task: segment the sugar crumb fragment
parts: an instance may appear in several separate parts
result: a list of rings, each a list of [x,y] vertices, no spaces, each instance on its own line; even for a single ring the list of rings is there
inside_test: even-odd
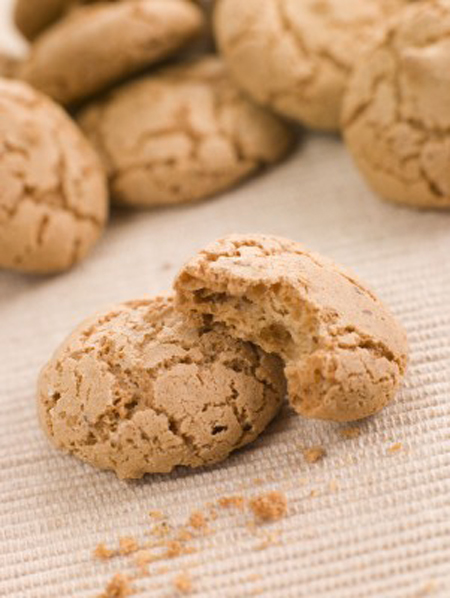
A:
[[[129,555],[138,550],[139,546],[137,542],[134,538],[130,537],[123,537],[119,539],[119,553],[122,555]]]
[[[321,460],[325,457],[326,453],[325,449],[320,446],[317,446],[302,450],[305,459],[308,463],[313,464]]]
[[[149,516],[154,519],[159,520],[163,519],[164,517],[164,513],[160,510],[155,510],[153,509],[149,511]]]
[[[360,428],[356,427],[350,427],[346,428],[343,428],[339,430],[339,434],[344,438],[349,439],[354,439],[359,437],[361,433],[361,432]]]
[[[104,592],[97,597],[100,598],[125,598],[133,594],[133,589],[131,585],[130,580],[128,576],[121,573],[116,573],[113,577],[108,583],[106,587]]]
[[[93,552],[93,556],[98,559],[103,560],[107,560],[115,556],[115,551],[108,549],[104,543],[99,543]]]
[[[234,496],[223,497],[218,500],[219,506],[223,508],[235,508],[243,510],[245,503],[245,499],[241,496],[236,495]]]
[[[207,522],[205,516],[199,511],[195,511],[193,512],[192,512],[189,518],[189,525],[193,528],[197,530],[204,530],[207,526]]]
[[[401,442],[396,442],[398,443],[395,443],[388,448],[388,452],[391,453],[395,453],[400,451],[401,449],[402,451],[403,446]]]
[[[258,520],[265,521],[275,521],[280,519],[286,515],[287,509],[287,500],[284,494],[277,491],[274,491],[258,496],[250,500],[249,504],[253,513]]]
[[[192,579],[189,573],[183,572],[176,576],[173,581],[173,586],[179,593],[183,594],[187,594],[192,593],[193,587]]]

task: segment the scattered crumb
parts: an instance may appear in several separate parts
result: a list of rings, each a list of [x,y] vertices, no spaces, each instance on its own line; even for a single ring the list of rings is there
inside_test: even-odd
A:
[[[192,592],[193,588],[192,580],[189,573],[184,572],[179,574],[173,581],[173,585],[178,592],[184,594],[188,594]]]
[[[137,566],[141,568],[145,568],[146,565],[154,561],[157,557],[154,555],[148,550],[139,550],[135,555],[134,560]]]
[[[208,527],[207,526],[207,522],[205,516],[199,511],[194,511],[190,516],[189,521],[189,525],[193,528],[199,530],[203,530]]]
[[[181,541],[179,542],[184,542],[189,541],[194,537],[192,533],[188,530],[186,528],[182,528],[179,532],[177,536],[177,540]]]
[[[280,534],[279,532],[275,532],[273,533],[269,533],[264,536],[261,543],[260,544],[256,546],[256,550],[263,550],[271,546],[278,544],[280,544]]]
[[[287,511],[287,501],[286,496],[276,491],[271,492],[258,496],[250,500],[249,504],[252,511],[256,518],[262,521],[275,521],[285,516]]]
[[[214,521],[215,520],[217,519],[218,515],[217,510],[213,508],[211,508],[209,512],[209,518]]]
[[[308,479],[306,478],[301,478],[298,480],[300,485],[306,485],[308,483]]]
[[[395,443],[388,448],[388,452],[391,453],[395,453],[400,451],[401,449],[402,451],[403,446],[401,442],[396,442],[398,443]]]
[[[235,496],[223,497],[218,500],[219,506],[223,508],[228,508],[233,507],[238,509],[243,510],[245,505],[245,501],[243,497],[237,495]]]
[[[308,463],[313,464],[321,460],[325,457],[326,453],[325,449],[319,446],[315,446],[308,449],[303,449],[303,454],[305,459]]]
[[[262,478],[254,478],[252,482],[253,482],[253,485],[261,485],[265,482],[264,481]]]
[[[129,577],[121,573],[116,573],[107,585],[104,592],[97,597],[100,598],[125,598],[129,596],[133,593],[133,589],[130,583]]]
[[[132,553],[137,551],[139,547],[137,542],[134,538],[130,537],[123,537],[119,539],[119,553],[122,555],[128,555]]]
[[[172,540],[174,541],[168,541],[166,545],[167,549],[165,556],[168,558],[174,558],[180,556],[183,552],[183,548],[182,544],[178,541]]]
[[[338,489],[338,483],[335,481],[337,480],[331,480],[329,484],[329,488],[330,492],[336,492]]]
[[[310,492],[309,496],[312,497],[317,497],[319,495],[319,491],[315,489],[312,489]]]
[[[168,573],[169,569],[167,566],[160,566],[156,571],[157,574],[164,574]]]
[[[437,586],[436,582],[433,580],[424,585],[419,591],[416,595],[416,598],[424,598],[435,592],[437,590]]]
[[[170,527],[167,522],[164,521],[159,524],[156,524],[153,528],[151,533],[156,536],[160,538],[163,538],[168,536],[170,532]]]
[[[356,427],[347,427],[349,428],[344,428],[339,430],[339,434],[344,438],[349,439],[354,439],[359,437],[361,433],[361,432],[360,428]]]
[[[107,560],[113,557],[116,553],[112,550],[107,548],[104,543],[99,543],[93,552],[93,556],[98,559],[103,560]]]
[[[261,579],[263,577],[259,574],[253,573],[254,574],[250,574],[247,578],[247,581],[257,581]]]
[[[162,511],[158,510],[150,510],[149,512],[149,516],[154,519],[160,520],[164,518],[164,514]]]

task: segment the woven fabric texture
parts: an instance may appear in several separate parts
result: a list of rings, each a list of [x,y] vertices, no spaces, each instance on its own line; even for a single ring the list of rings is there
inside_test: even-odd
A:
[[[120,536],[133,536],[140,544],[149,539],[150,509],[163,511],[172,525],[182,524],[193,510],[204,510],[206,504],[231,493],[249,497],[276,489],[287,494],[288,515],[279,521],[252,529],[249,512],[223,508],[210,526],[213,533],[192,541],[195,552],[157,563],[160,568],[134,582],[136,596],[164,598],[178,595],[172,580],[180,572],[190,572],[194,597],[241,598],[259,595],[269,598],[405,598],[450,597],[450,214],[409,210],[380,201],[366,187],[338,138],[307,135],[294,155],[280,166],[217,198],[196,205],[142,212],[116,212],[100,244],[84,264],[59,277],[39,278],[0,273],[0,596],[11,598],[97,597],[116,571],[133,572],[129,559],[93,560],[92,551],[99,542],[115,547]],[[121,482],[111,473],[100,472],[52,449],[39,428],[34,404],[37,372],[61,340],[84,317],[109,304],[167,290],[178,268],[200,247],[229,232],[267,232],[293,238],[353,269],[386,301],[408,330],[412,358],[407,378],[395,402],[378,415],[361,423],[358,438],[343,438],[341,426],[304,420],[286,407],[260,439],[219,466],[193,472],[183,469],[169,475],[148,476],[139,482]],[[328,452],[322,462],[307,464],[301,449],[320,444]],[[0,29],[0,44],[7,44],[6,29]],[[6,15],[7,2],[0,0],[1,9]]]

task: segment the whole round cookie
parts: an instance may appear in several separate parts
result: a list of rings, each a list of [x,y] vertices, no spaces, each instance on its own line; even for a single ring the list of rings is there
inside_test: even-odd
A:
[[[248,101],[231,82],[221,60],[216,57],[207,57],[177,66],[170,67],[125,85],[86,109],[79,117],[80,124],[103,158],[109,175],[113,199],[122,204],[146,206],[193,201],[212,195],[230,187],[262,166],[280,159],[292,147],[294,135],[286,124],[276,117]]]
[[[176,279],[177,307],[199,324],[222,323],[233,337],[253,342],[269,353],[279,355],[284,360],[290,401],[296,411],[308,417],[338,421],[352,421],[374,414],[389,402],[395,394],[406,368],[408,348],[404,331],[384,305],[362,283],[330,261],[308,251],[300,243],[265,235],[231,235],[208,246],[184,266]]]
[[[67,269],[83,258],[98,239],[104,227],[108,209],[108,202],[105,176],[97,156],[81,132],[58,105],[23,83],[0,79],[0,267],[26,272],[43,273],[55,272]]]
[[[20,73],[23,79],[61,103],[68,104],[81,100],[103,90],[110,85],[169,56],[185,45],[201,32],[205,19],[200,8],[188,0],[135,0],[112,3],[102,2],[77,8],[42,34],[33,45],[29,56],[22,66]]]
[[[450,1],[436,0],[416,4],[406,9],[398,20],[394,21],[380,42],[360,62],[350,82],[344,103],[343,126],[345,141],[358,166],[374,190],[386,199],[418,207],[450,208],[450,69]]]
[[[114,470],[120,478],[139,478],[146,473],[169,472],[178,465],[197,467],[222,461],[234,450],[254,440],[264,429],[278,411],[284,397],[285,385],[281,361],[249,343],[234,340],[219,327],[195,328],[174,310],[172,298],[162,297],[124,303],[86,321],[69,336],[42,371],[38,386],[38,407],[41,424],[54,445],[99,468]]]
[[[284,115],[300,121],[313,128],[324,130],[338,130],[342,97],[350,72],[370,42],[384,26],[386,19],[410,0],[264,0],[218,0],[214,18],[217,42],[231,72],[240,86],[257,101]]]

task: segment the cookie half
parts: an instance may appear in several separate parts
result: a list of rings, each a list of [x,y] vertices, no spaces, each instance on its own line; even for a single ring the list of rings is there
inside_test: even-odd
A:
[[[339,129],[342,98],[349,75],[368,45],[383,29],[388,18],[411,0],[286,0],[218,0],[215,15],[215,30],[218,45],[231,72],[241,87],[255,100],[286,116],[297,120],[315,129],[331,131]]]
[[[38,405],[41,424],[54,445],[99,468],[114,470],[120,478],[138,478],[146,473],[169,472],[178,465],[197,467],[216,463],[224,459],[234,450],[254,440],[264,429],[278,411],[285,395],[285,384],[281,362],[250,343],[235,340],[220,328],[195,328],[174,310],[172,298],[155,298],[122,304],[88,320],[75,330],[61,346],[41,373],[38,391]]]
[[[109,175],[113,199],[119,203],[135,206],[151,206],[193,201],[213,195],[230,187],[265,165],[281,159],[293,145],[294,135],[289,126],[275,116],[247,100],[230,80],[222,61],[216,57],[206,57],[177,66],[164,69],[123,86],[89,107],[79,115],[78,121],[102,157]]]
[[[200,8],[188,0],[136,0],[110,3],[101,2],[76,8],[70,14],[43,33],[33,45],[29,56],[22,66],[20,74],[23,79],[61,103],[66,104],[78,102],[135,73],[173,54],[199,34],[204,24],[204,17]]]
[[[380,42],[360,61],[350,82],[344,103],[343,126],[345,141],[356,163],[373,189],[383,198],[403,204],[424,208],[450,209],[450,69],[450,2],[446,0],[435,0],[424,3],[419,2],[406,9],[398,19],[393,22]]]
[[[34,273],[50,273],[67,269],[84,257],[101,235],[107,217],[108,201],[105,175],[97,156],[81,132],[59,106],[27,85],[16,81],[0,80],[0,267]]]
[[[354,277],[326,259],[309,252],[300,243],[265,235],[232,235],[209,245],[183,267],[175,282],[178,309],[205,325],[220,323],[236,338],[251,341],[266,351],[280,356],[284,360],[290,401],[296,410],[307,417],[338,421],[353,421],[376,413],[393,398],[405,371],[408,351],[405,333],[400,325],[376,296]]]

